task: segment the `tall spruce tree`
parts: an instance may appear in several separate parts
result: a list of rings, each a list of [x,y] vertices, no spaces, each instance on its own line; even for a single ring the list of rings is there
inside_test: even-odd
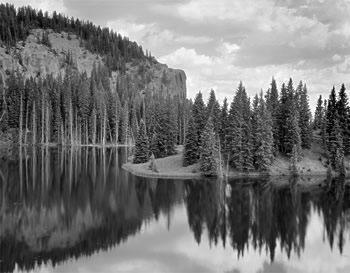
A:
[[[320,95],[317,101],[317,103],[314,116],[313,128],[317,130],[317,129],[321,129],[325,114],[324,111],[322,95]]]
[[[228,104],[227,99],[226,96],[223,102],[223,105],[221,109],[220,120],[220,128],[219,133],[221,149],[222,154],[226,160],[229,152],[229,144],[228,142],[230,120],[229,122]]]
[[[149,158],[149,144],[144,121],[141,119],[139,128],[135,144],[135,151],[133,161],[134,164],[143,163],[148,162]]]
[[[328,158],[329,162],[333,168],[333,169],[338,170],[341,165],[342,167],[342,162],[344,155],[344,150],[343,139],[341,129],[339,125],[339,121],[336,119],[334,122],[334,126],[332,130],[328,136],[327,150]]]
[[[218,134],[220,129],[220,116],[221,112],[220,105],[216,98],[215,93],[215,92],[212,88],[209,95],[209,99],[207,105],[207,119],[210,117],[212,117],[212,122],[213,120],[214,127],[216,134]]]
[[[196,126],[193,119],[192,115],[190,115],[188,124],[188,128],[186,132],[186,133],[183,156],[183,166],[188,166],[193,164],[197,162],[199,157],[198,136],[196,130]]]
[[[199,167],[202,174],[206,176],[218,176],[220,169],[220,163],[221,165],[217,143],[217,139],[213,122],[210,116],[202,134],[202,144],[200,148],[200,162],[199,160],[200,165]]]
[[[203,100],[203,96],[201,92],[200,92],[196,95],[192,108],[192,113],[194,121],[196,128],[195,130],[197,134],[197,138],[198,144],[197,142],[198,151],[201,145],[201,136],[203,131],[206,124],[207,119],[206,108]],[[198,155],[198,160],[199,158],[199,153]]]
[[[274,141],[272,127],[273,121],[270,113],[266,106],[263,96],[262,91],[259,98],[257,95],[254,101],[254,111],[253,115],[255,120],[254,121],[253,132],[254,138],[254,165],[257,170],[265,172],[268,171],[269,165],[271,165],[273,158]]]
[[[267,93],[266,98],[266,106],[271,115],[272,121],[272,129],[274,140],[274,148],[273,152],[275,156],[277,151],[278,150],[279,140],[279,126],[278,122],[279,114],[279,96],[278,91],[277,84],[274,78],[272,78],[271,85],[271,86]]]
[[[230,160],[230,165],[240,171],[246,170],[247,172],[253,168],[252,139],[251,119],[250,102],[245,89],[241,81],[235,95],[233,101],[230,106],[229,117],[230,122],[228,140],[230,144],[230,152],[229,156]]]
[[[311,114],[309,104],[307,90],[306,84],[305,83],[301,89],[299,89],[299,96],[299,126],[300,130],[301,146],[302,148],[309,149],[311,148],[312,136],[311,118]]]
[[[350,124],[349,126],[350,118],[350,113],[349,109],[348,98],[346,93],[346,89],[344,84],[342,84],[341,88],[339,91],[338,96],[338,100],[336,104],[337,116],[341,130],[343,140],[344,150],[344,154],[346,155],[350,154]]]
[[[299,116],[298,107],[297,96],[295,96],[295,91],[294,91],[292,79],[290,77],[287,87],[287,98],[288,96],[287,106],[286,131],[284,147],[285,147],[285,152],[287,155],[291,155],[294,146],[296,146],[297,151],[300,152],[301,144],[300,130],[299,123]]]
[[[301,142],[299,122],[299,113],[297,110],[298,108],[296,99],[299,97],[295,95],[295,93],[293,86],[293,82],[291,78],[290,79],[287,86],[287,88],[283,83],[281,91],[280,103],[278,120],[279,128],[279,150],[283,153],[290,155],[295,144],[299,152],[301,147]]]

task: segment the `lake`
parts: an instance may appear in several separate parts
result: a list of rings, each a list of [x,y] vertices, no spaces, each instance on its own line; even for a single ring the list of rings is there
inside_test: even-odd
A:
[[[312,178],[301,181],[289,178],[222,181],[208,180],[175,180],[142,178],[131,175],[121,168],[131,153],[127,148],[33,148],[3,153],[0,160],[0,272],[223,272],[228,273],[253,272],[350,272],[350,187],[346,181],[339,179]]]

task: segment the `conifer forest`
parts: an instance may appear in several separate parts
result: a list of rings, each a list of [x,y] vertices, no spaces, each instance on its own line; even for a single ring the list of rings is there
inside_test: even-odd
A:
[[[105,145],[136,144],[134,163],[147,162],[152,153],[157,159],[174,154],[176,145],[184,145],[183,166],[199,163],[201,172],[208,175],[215,175],[223,168],[229,166],[239,171],[248,171],[256,170],[265,172],[278,154],[284,155],[291,158],[291,162],[297,162],[302,154],[303,149],[309,149],[314,139],[321,140],[330,168],[339,172],[344,172],[344,157],[350,153],[350,113],[346,90],[343,84],[339,91],[332,87],[328,98],[319,97],[314,115],[312,115],[309,104],[307,85],[301,81],[295,85],[292,79],[278,86],[273,77],[269,89],[250,97],[242,82],[236,87],[232,86],[232,98],[226,98],[222,103],[217,100],[213,89],[208,98],[204,98],[201,92],[197,93],[193,101],[176,95],[144,92],[143,86],[149,79],[141,68],[139,74],[141,80],[135,83],[125,72],[127,62],[141,62],[146,59],[156,62],[149,52],[144,53],[142,47],[122,36],[106,28],[97,27],[90,22],[82,21],[55,13],[50,16],[46,13],[27,7],[16,9],[10,4],[0,4],[0,34],[1,46],[7,48],[8,52],[19,40],[24,42],[31,29],[40,28],[59,32],[63,31],[77,35],[82,46],[103,56],[103,63],[95,64],[90,74],[78,72],[73,57],[67,54],[64,73],[56,77],[49,75],[26,78],[16,71],[7,70],[6,78],[0,78],[0,105],[2,138],[21,145]],[[118,72],[118,80],[112,92],[109,78],[113,70]],[[47,47],[51,46],[46,32],[38,40]]]
[[[350,107],[348,95],[350,67],[349,4],[345,0],[329,1],[226,0],[114,1],[43,0],[30,2],[33,6],[15,7],[21,0],[9,0],[10,4],[0,3],[0,272],[218,272],[234,273],[253,272],[350,272]]]
[[[330,168],[342,172],[344,167],[344,157],[350,153],[349,106],[345,86],[338,90],[333,87],[328,98],[319,98],[314,116],[310,111],[307,86],[301,81],[295,85],[292,79],[278,87],[273,77],[269,89],[250,98],[241,81],[231,97],[219,104],[213,89],[207,101],[200,91],[193,100],[168,95],[143,93],[141,101],[134,95],[142,90],[142,80],[137,87],[125,74],[125,62],[154,58],[148,52],[144,55],[143,48],[108,29],[102,29],[89,22],[71,19],[55,13],[51,17],[29,7],[16,9],[12,6],[0,4],[0,30],[1,46],[9,49],[19,41],[24,41],[32,28],[52,29],[57,32],[64,31],[76,34],[84,47],[93,52],[104,55],[104,64],[94,65],[91,74],[79,73],[75,66],[73,58],[67,55],[65,74],[55,77],[51,76],[24,78],[21,74],[8,70],[7,78],[0,78],[0,93],[1,133],[20,145],[52,144],[69,145],[103,145],[136,144],[136,157],[133,162],[147,162],[151,154],[158,158],[174,154],[175,145],[184,144],[183,166],[199,162],[201,171],[212,176],[227,165],[240,171],[266,171],[276,155],[281,154],[298,159],[302,150],[310,148],[314,137],[321,139]],[[116,92],[112,92],[108,78],[112,71],[119,71],[119,76],[115,88]],[[50,48],[50,42],[44,32],[40,41]],[[140,70],[140,76],[147,82],[146,76]]]

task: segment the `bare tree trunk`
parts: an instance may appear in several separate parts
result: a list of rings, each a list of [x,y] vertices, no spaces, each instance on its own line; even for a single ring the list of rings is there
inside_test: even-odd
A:
[[[25,124],[25,131],[24,135],[25,133],[24,138],[24,145],[28,144],[27,143],[27,139],[28,123],[28,115],[29,115],[28,111],[29,113],[28,104],[27,102],[26,109]]]
[[[92,129],[93,131],[92,142],[94,146],[96,142],[96,124],[97,126],[96,121],[96,113],[97,112],[93,111],[93,115],[92,120],[93,118],[92,122],[92,126],[93,127]]]
[[[32,186],[35,188],[37,180],[36,173],[37,169],[35,168],[37,168],[36,163],[37,163],[36,148],[34,147],[33,151],[32,166],[32,180],[34,185]]]
[[[62,121],[61,126],[61,144],[64,145],[65,143],[65,139],[64,126]]]
[[[116,146],[118,145],[119,129],[119,123],[118,108],[118,104],[116,104],[116,109],[115,124],[115,139],[116,137],[115,142]]]
[[[85,128],[86,138],[85,142],[87,142],[84,144],[88,145],[88,122],[89,121],[85,120]]]
[[[42,121],[41,136],[41,143],[44,144],[45,142],[44,138],[45,134],[44,136],[45,122],[45,110],[44,99],[44,95],[42,95]]]
[[[20,127],[19,130],[19,145],[22,146],[23,134],[22,130],[23,126],[23,96],[21,93],[20,102],[20,106],[19,127]]]
[[[23,159],[22,148],[20,145],[19,156],[19,167],[20,183],[20,193],[22,197],[23,195],[23,167],[22,163]]]
[[[46,143],[48,146],[50,139],[50,113],[49,106],[47,106],[46,109],[46,135],[45,133],[46,137]]]
[[[69,117],[70,134],[70,137],[72,139],[70,139],[72,147],[74,144],[73,129],[73,117],[72,102],[70,102]]]
[[[36,143],[36,130],[37,132],[36,123],[36,105],[34,101],[33,108],[33,122],[32,137],[33,138],[32,141],[33,145],[37,144]]]
[[[79,143],[78,131],[78,127],[80,127],[78,124],[77,113],[76,111],[75,118],[75,144],[78,145]]]
[[[106,142],[106,118],[107,112],[106,114],[106,109],[104,109],[103,122],[103,132],[102,145],[105,146]]]

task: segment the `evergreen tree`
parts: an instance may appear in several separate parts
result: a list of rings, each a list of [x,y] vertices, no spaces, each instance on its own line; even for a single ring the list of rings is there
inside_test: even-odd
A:
[[[220,105],[216,98],[215,93],[216,92],[212,89],[211,89],[207,106],[207,115],[206,119],[209,119],[207,118],[212,117],[212,122],[213,120],[214,127],[216,134],[218,134],[220,129],[220,113],[221,115]]]
[[[229,117],[230,122],[229,129],[228,141],[230,144],[230,152],[229,156],[230,160],[230,165],[240,171],[246,170],[248,171],[253,168],[252,140],[251,117],[250,108],[250,104],[249,99],[243,86],[242,82],[240,82],[233,101],[230,106]]]
[[[202,135],[202,145],[200,148],[200,170],[204,176],[216,176],[219,174],[220,168],[219,151],[218,151],[216,135],[214,130],[214,126],[211,116],[209,118]]]
[[[333,87],[330,94],[327,107],[326,114],[327,123],[326,130],[328,135],[330,135],[332,132],[335,125],[335,122],[338,118],[338,112],[336,106],[337,102],[336,95],[335,87],[333,85]]]
[[[297,105],[295,92],[293,86],[293,82],[291,78],[288,83],[287,88],[283,83],[281,91],[280,105],[278,122],[279,126],[279,150],[287,155],[291,155],[294,146],[295,144],[299,152],[301,147],[301,142],[299,122],[299,113],[297,110]]]
[[[198,136],[196,130],[196,126],[193,119],[192,115],[190,115],[189,120],[188,127],[185,140],[183,156],[183,166],[188,166],[193,164],[197,162],[199,157]]]
[[[254,165],[257,170],[266,172],[271,164],[273,159],[274,140],[273,138],[272,125],[273,123],[271,115],[267,108],[261,91],[260,98],[256,97],[254,101],[254,111],[253,115],[254,117],[253,122],[254,156]]]
[[[223,155],[227,160],[227,156],[229,152],[229,142],[228,144],[229,126],[230,122],[229,120],[228,105],[227,98],[225,97],[222,108],[221,107],[220,122],[220,126],[219,135],[220,139],[221,149]]]
[[[143,120],[140,120],[140,125],[135,143],[135,150],[133,162],[135,164],[148,162],[149,158],[149,147],[148,138],[147,136],[145,124]]]
[[[343,142],[342,131],[339,125],[339,122],[336,118],[332,130],[328,136],[327,147],[327,152],[329,161],[333,168],[333,169],[338,170],[342,163],[342,159],[344,155],[344,147]]]
[[[322,127],[323,122],[325,114],[324,112],[323,103],[322,95],[320,95],[317,101],[317,103],[314,116],[314,121],[313,125],[314,129],[321,129]]]
[[[197,135],[198,144],[197,142],[198,151],[201,145],[201,136],[203,131],[206,124],[206,108],[203,99],[202,93],[200,91],[196,96],[193,105],[192,109],[192,113],[194,121],[196,128],[195,130],[197,134]]]
[[[286,128],[286,121],[288,117],[288,110],[287,112],[288,106],[288,93],[284,83],[283,82],[281,89],[280,97],[280,101],[278,111],[278,117],[277,121],[278,125],[278,142],[277,140],[278,146],[278,150],[283,153],[285,153],[285,148]]]
[[[273,152],[275,156],[277,151],[278,150],[279,142],[279,124],[278,122],[280,105],[279,107],[279,96],[276,82],[274,78],[272,78],[271,85],[271,87],[267,93],[266,98],[266,106],[271,115],[272,121],[272,127],[274,142],[274,148]]]
[[[177,152],[175,152],[176,139],[178,128],[177,120],[176,111],[175,107],[170,97],[167,97],[167,98],[164,104],[165,108],[165,114],[164,112],[165,122],[165,133],[166,131],[165,138],[166,154],[167,156],[172,155],[173,155]]]
[[[342,133],[344,148],[344,154],[346,155],[350,154],[350,124],[349,126],[350,118],[350,114],[348,102],[348,98],[346,93],[346,89],[344,84],[342,84],[341,88],[338,95],[338,100],[336,104],[337,116]]]
[[[304,86],[300,89],[299,94],[300,101],[299,104],[299,123],[300,133],[301,143],[301,147],[307,149],[311,148],[312,136],[311,119],[311,115],[308,98],[306,85],[304,83]]]

